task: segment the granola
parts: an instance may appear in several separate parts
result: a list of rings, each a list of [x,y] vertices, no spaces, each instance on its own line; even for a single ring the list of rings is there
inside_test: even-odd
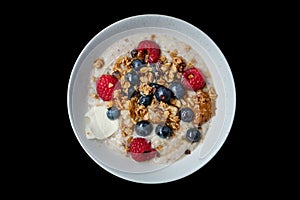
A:
[[[157,163],[168,163],[173,162],[184,156],[188,156],[204,139],[209,126],[209,122],[216,113],[216,103],[217,95],[208,70],[200,55],[189,45],[163,34],[145,34],[125,38],[119,48],[124,47],[124,53],[118,56],[114,53],[104,54],[99,58],[95,58],[91,78],[91,85],[88,98],[89,110],[99,107],[106,107],[105,115],[109,112],[114,119],[112,123],[119,123],[118,129],[113,132],[108,128],[104,130],[106,138],[101,137],[100,142],[104,142],[107,146],[129,157],[134,153],[146,153],[144,152],[135,152],[130,146],[134,138],[145,138],[151,145],[151,157],[144,158],[137,155],[135,161],[143,161],[148,160]],[[106,83],[109,89],[113,88],[111,99],[103,101],[97,92],[99,88],[103,90]],[[110,75],[111,79],[116,79],[121,87],[115,87],[108,77],[103,83],[99,83],[98,78],[104,74]],[[98,139],[91,131],[91,124],[87,122],[86,133],[89,139]],[[99,125],[99,129],[107,127]],[[146,42],[141,44],[141,40]],[[89,118],[94,116],[85,116]]]

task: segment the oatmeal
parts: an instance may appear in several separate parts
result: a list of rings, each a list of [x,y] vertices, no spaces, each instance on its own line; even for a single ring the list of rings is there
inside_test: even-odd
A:
[[[208,129],[211,118],[215,115],[217,95],[208,70],[200,55],[190,46],[169,35],[161,34],[138,34],[127,37],[117,42],[96,58],[92,66],[88,101],[89,109],[86,115],[86,126],[85,131],[87,139],[96,139],[104,143],[110,148],[139,162],[148,161],[156,163],[170,163],[190,154],[204,139]]]

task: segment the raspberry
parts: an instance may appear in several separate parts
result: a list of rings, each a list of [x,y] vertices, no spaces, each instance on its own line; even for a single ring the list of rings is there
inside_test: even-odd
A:
[[[114,91],[115,90],[120,88],[120,84],[117,78],[113,76],[108,74],[105,74],[98,78],[98,79],[96,82],[96,87],[97,93],[101,99],[105,101],[109,101],[113,99],[113,95]]]
[[[157,153],[157,151],[151,147],[151,142],[148,141],[144,138],[134,138],[130,144],[130,154],[133,159],[138,162],[141,162],[149,160],[155,157]]]
[[[203,88],[205,85],[206,84],[204,76],[200,70],[194,67],[192,67],[183,72],[182,80],[181,81],[184,87],[188,89],[190,89],[196,91]]]
[[[153,41],[149,40],[143,40],[138,44],[137,49],[139,52],[141,51],[146,53],[145,60],[145,62],[152,63],[156,63],[158,60],[161,52],[159,47],[158,44]]]

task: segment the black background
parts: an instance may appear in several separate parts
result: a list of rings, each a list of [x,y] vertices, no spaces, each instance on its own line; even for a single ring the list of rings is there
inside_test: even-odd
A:
[[[64,112],[65,117],[64,121],[65,131],[61,145],[66,145],[60,156],[64,159],[65,166],[60,165],[57,169],[60,173],[65,174],[66,179],[63,181],[69,182],[71,177],[79,182],[88,184],[99,181],[99,184],[105,182],[105,186],[116,186],[130,188],[138,188],[144,190],[148,188],[153,188],[166,190],[166,188],[183,188],[187,186],[195,189],[195,185],[200,188],[215,187],[212,185],[227,185],[229,180],[233,182],[243,182],[249,178],[248,171],[252,156],[247,154],[247,149],[244,133],[242,125],[243,121],[243,115],[241,110],[237,109],[234,124],[227,140],[218,154],[206,165],[201,169],[193,174],[181,180],[158,186],[149,186],[133,183],[114,176],[104,170],[91,160],[81,147],[74,136],[66,112]],[[159,14],[165,14],[180,18],[198,27],[211,37],[221,49],[228,60],[234,77],[236,77],[237,95],[239,92],[240,85],[238,76],[242,73],[241,69],[244,65],[240,56],[241,45],[246,42],[240,39],[241,36],[249,27],[241,26],[236,27],[235,17],[231,18],[226,17],[213,20],[208,16],[200,13],[190,13],[192,14],[159,12]],[[98,20],[94,19],[91,23],[74,23],[77,25],[65,25],[69,28],[63,28],[64,32],[58,34],[65,36],[63,41],[69,41],[64,47],[67,55],[63,57],[65,62],[61,66],[65,71],[65,77],[63,90],[62,94],[65,95],[68,78],[74,63],[77,57],[88,41],[104,28],[112,23],[122,19],[140,13],[136,13],[111,16],[104,16],[99,13]],[[78,21],[70,16],[70,21]],[[242,102],[237,98],[237,104]],[[248,22],[250,27],[252,22]],[[243,150],[246,150],[242,155]]]
[[[23,192],[31,195],[35,192],[34,188],[44,194],[56,196],[60,194],[79,194],[83,195],[98,194],[99,199],[106,195],[118,194],[130,196],[137,192],[148,194],[155,193],[154,198],[159,194],[177,194],[191,195],[200,194],[207,195],[211,198],[222,193],[231,197],[257,197],[260,193],[268,194],[278,187],[277,183],[279,177],[286,177],[273,168],[281,165],[273,158],[281,154],[280,150],[266,147],[266,143],[272,145],[270,134],[270,127],[262,116],[271,110],[271,105],[262,105],[256,97],[265,98],[271,91],[253,90],[253,86],[262,86],[269,88],[269,84],[261,83],[264,71],[268,71],[270,65],[264,65],[270,57],[265,51],[271,42],[269,35],[274,29],[274,23],[278,22],[276,12],[269,7],[258,4],[237,4],[225,7],[214,2],[210,5],[188,3],[184,5],[180,4],[164,4],[151,2],[133,3],[129,2],[124,4],[117,3],[102,5],[83,3],[74,6],[52,5],[41,5],[34,9],[30,15],[24,15],[8,25],[14,28],[10,35],[18,35],[14,40],[21,41],[18,45],[20,51],[25,53],[31,49],[29,56],[22,58],[26,64],[26,82],[32,90],[26,90],[26,95],[22,99],[23,106],[27,113],[34,113],[43,116],[36,119],[33,126],[26,124],[31,140],[35,140],[34,144],[23,143],[21,150],[25,153],[13,166],[14,172],[9,173],[20,186],[28,184],[31,189]],[[75,136],[69,120],[67,106],[67,90],[69,78],[74,64],[81,51],[94,36],[104,28],[119,20],[139,14],[163,14],[179,18],[196,26],[209,36],[223,52],[230,66],[235,81],[237,98],[236,112],[232,128],[225,143],[217,154],[204,166],[193,174],[176,181],[160,184],[142,184],[131,182],[115,176],[106,171],[96,164],[85,152],[80,145]],[[22,142],[21,138],[28,140],[28,136],[19,135],[17,140]],[[253,73],[253,68],[260,69],[260,73]],[[44,100],[36,102],[35,97]],[[9,187],[16,186],[13,181]],[[17,34],[22,31],[22,38]],[[38,88],[36,82],[42,83]],[[35,98],[27,98],[28,94]],[[31,109],[38,105],[38,109]],[[267,189],[266,185],[272,186]]]

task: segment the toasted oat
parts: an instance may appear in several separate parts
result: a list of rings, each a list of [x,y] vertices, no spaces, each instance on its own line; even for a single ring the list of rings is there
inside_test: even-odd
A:
[[[185,48],[186,52],[187,51],[191,50],[191,46],[190,45],[186,45]]]
[[[99,69],[100,68],[104,66],[104,60],[99,58],[98,58],[94,61],[93,65],[94,67]]]
[[[164,80],[161,76],[157,81],[158,84],[162,85],[166,85],[166,80]]]
[[[140,70],[141,73],[144,73],[152,71],[152,68],[147,66],[146,67],[142,67]]]

